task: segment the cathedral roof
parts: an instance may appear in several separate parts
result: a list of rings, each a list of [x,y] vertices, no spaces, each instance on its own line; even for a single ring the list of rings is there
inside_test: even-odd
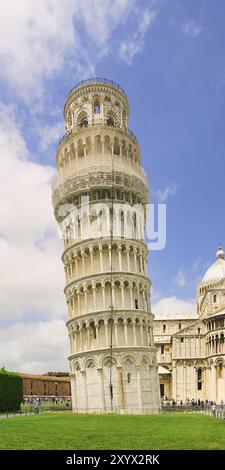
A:
[[[201,282],[203,283],[207,283],[221,280],[225,278],[225,267],[224,252],[220,246],[216,254],[216,260],[209,268],[206,272]]]
[[[198,318],[198,317],[195,311],[191,312],[158,312],[153,310],[154,318],[155,316],[154,320],[181,320],[179,321],[186,320],[194,320]]]

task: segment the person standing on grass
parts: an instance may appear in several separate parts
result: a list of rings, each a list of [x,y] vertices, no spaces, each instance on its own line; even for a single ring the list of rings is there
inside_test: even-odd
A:
[[[214,416],[216,416],[216,407],[214,403],[211,408],[212,414]]]

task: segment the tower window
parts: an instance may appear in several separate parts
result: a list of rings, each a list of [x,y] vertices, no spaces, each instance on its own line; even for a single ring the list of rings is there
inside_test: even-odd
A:
[[[161,354],[164,354],[164,346],[162,344],[161,349]]]
[[[88,119],[86,115],[81,121],[80,127],[87,127],[88,125]]]
[[[110,126],[114,127],[114,122],[113,118],[109,117],[107,120],[107,125]]]
[[[199,368],[197,370],[197,388],[200,392],[202,389],[202,370],[203,369]]]
[[[217,301],[217,296],[215,293],[213,296],[213,303],[216,303]]]
[[[100,114],[100,107],[99,100],[97,97],[94,101],[94,114]]]
[[[127,383],[131,383],[131,373],[128,373],[127,376]]]
[[[198,329],[198,334],[202,333],[201,332],[201,329],[199,327]]]
[[[179,331],[182,327],[181,323],[180,322],[179,325]]]
[[[135,299],[135,308],[138,309],[139,308],[138,305],[138,299]]]
[[[163,333],[167,332],[166,331],[166,324],[163,324]]]
[[[181,338],[181,343],[185,342],[184,341],[184,338],[182,336]]]

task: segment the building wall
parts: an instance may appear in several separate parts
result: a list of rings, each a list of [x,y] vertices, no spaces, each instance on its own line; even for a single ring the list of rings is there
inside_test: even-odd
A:
[[[31,375],[25,375],[27,376],[21,374],[23,378],[23,390],[24,396],[51,396],[66,397],[71,395],[70,379],[62,379],[58,377],[39,376]]]

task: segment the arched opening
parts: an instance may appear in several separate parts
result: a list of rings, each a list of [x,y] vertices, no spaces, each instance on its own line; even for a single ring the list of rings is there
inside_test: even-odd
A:
[[[88,125],[88,118],[89,117],[85,116],[81,119],[80,126],[82,128],[89,126]]]
[[[203,374],[202,368],[198,368],[197,371],[197,390],[200,391],[202,390]]]
[[[99,98],[97,97],[95,97],[94,102],[94,114],[100,114],[100,105]]]
[[[107,118],[107,125],[113,127],[114,127],[114,120],[111,116]]]
[[[114,141],[114,155],[119,155],[120,153],[119,141],[118,140],[115,136]]]
[[[80,139],[78,142],[78,157],[83,157],[84,155],[84,148],[82,140]]]
[[[216,303],[217,301],[217,296],[215,293],[213,296],[213,303]]]

